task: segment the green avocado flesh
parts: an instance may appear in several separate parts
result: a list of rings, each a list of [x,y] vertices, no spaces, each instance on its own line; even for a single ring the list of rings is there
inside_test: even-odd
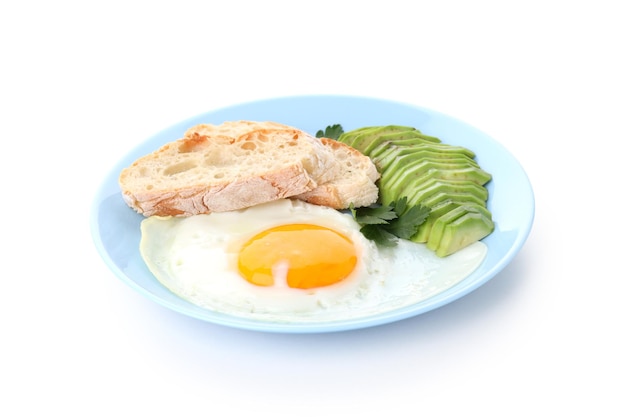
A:
[[[379,204],[388,205],[406,196],[409,206],[421,204],[430,208],[430,213],[411,240],[415,242],[424,243],[440,257],[445,257],[491,234],[495,228],[491,212],[487,209],[488,192],[485,186],[492,178],[490,174],[481,168],[475,159],[475,153],[469,149],[444,143],[438,138],[424,134],[416,128],[399,125],[365,127],[346,132],[340,136],[338,140],[349,145],[370,157],[381,175],[379,181]]]
[[[427,243],[428,248],[435,251],[438,256],[443,257],[447,256],[489,235],[495,228],[493,221],[483,213],[468,206],[461,206],[454,209],[437,219],[433,225]]]
[[[482,204],[467,200],[456,200],[453,198],[449,198],[431,207],[431,212],[425,222],[420,225],[416,234],[410,239],[415,242],[429,242],[430,234],[433,226],[441,217],[454,210],[463,210],[466,212],[478,212],[490,220],[492,219],[491,213],[486,209],[486,207]],[[439,244],[434,237],[430,242],[435,248],[439,246]]]
[[[415,143],[412,145],[408,145],[401,146],[386,144],[386,146],[374,149],[368,155],[376,165],[382,168],[388,166],[391,162],[397,158],[410,155],[419,152],[428,152],[437,155],[435,158],[443,159],[455,157],[464,157],[473,161],[475,156],[473,152],[465,148],[443,144],[427,143]]]
[[[377,137],[369,139],[365,139],[362,135],[354,142],[356,146],[362,146],[358,143],[360,138],[361,141],[366,141],[367,144],[364,148],[364,153],[371,155],[376,152],[376,149],[383,148],[390,145],[401,146],[417,144],[440,143],[440,139],[430,136],[424,135],[417,130],[410,131],[403,131],[392,133],[386,133]]]
[[[480,185],[484,185],[491,179],[491,175],[486,172],[477,166],[461,159],[437,160],[425,158],[409,161],[404,164],[394,164],[384,171],[385,173],[379,184],[381,188],[385,189],[399,186],[397,184],[403,182],[419,181],[425,176],[430,176],[435,175],[439,178],[449,180],[465,180],[472,181]],[[403,167],[400,169],[396,168],[399,166]]]
[[[432,194],[425,197],[420,203],[431,208],[438,204],[443,202],[447,200],[451,200],[462,203],[465,202],[480,205],[486,207],[487,205],[485,200],[470,193],[464,192],[452,192],[448,190],[444,190]]]
[[[341,135],[341,141],[357,149],[364,149],[368,146],[370,142],[383,135],[393,133],[408,131],[415,131],[419,133],[415,128],[405,126],[389,125],[390,126],[372,127],[367,127],[354,130],[345,133]]]

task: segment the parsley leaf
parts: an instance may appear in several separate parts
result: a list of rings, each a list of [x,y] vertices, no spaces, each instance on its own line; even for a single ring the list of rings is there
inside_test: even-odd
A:
[[[373,240],[378,245],[385,247],[394,247],[397,243],[397,238],[391,233],[387,231],[384,228],[371,224],[361,227],[360,232],[369,240]]]
[[[326,127],[325,130],[318,130],[316,134],[317,139],[318,138],[322,138],[323,137],[337,140],[338,139],[340,135],[344,133],[344,131],[341,125],[339,124],[334,124],[336,125],[331,125]]]
[[[391,233],[400,238],[409,239],[416,233],[420,225],[425,221],[431,210],[427,207],[422,205],[418,205],[409,208],[400,215],[397,220],[391,223],[387,229]]]
[[[367,238],[374,241],[381,246],[393,246],[397,244],[397,238],[409,239],[417,232],[418,228],[426,219],[430,213],[430,208],[420,204],[413,206],[408,206],[407,197],[404,197],[388,206],[376,204],[365,207],[355,208],[351,203],[350,210],[354,218],[361,226],[361,233]]]
[[[360,225],[371,224],[388,224],[390,220],[394,220],[398,217],[396,212],[394,212],[392,207],[387,206],[373,205],[367,207],[363,207],[356,209],[355,209],[352,203],[350,209],[355,219]]]

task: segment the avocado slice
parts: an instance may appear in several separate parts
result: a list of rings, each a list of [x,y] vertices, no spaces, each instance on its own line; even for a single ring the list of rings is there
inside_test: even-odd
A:
[[[393,201],[395,201],[404,196],[410,197],[409,196],[437,183],[439,179],[435,170],[432,170],[417,178],[404,176],[397,181],[391,186],[379,187],[379,194],[383,204],[388,204]]]
[[[408,200],[407,203],[411,205],[423,204],[423,200],[437,193],[442,192],[468,193],[474,195],[478,200],[486,201],[488,197],[488,192],[485,187],[472,181],[464,180],[447,180],[438,177],[436,169],[423,176],[417,181],[410,178],[397,182],[394,187],[381,188],[379,193],[382,204],[388,205],[402,197],[406,196]]]
[[[453,220],[444,224],[438,239],[433,239],[432,230],[427,245],[440,257],[445,257],[462,249],[482,239],[492,233],[495,229],[495,225],[491,219],[480,212],[467,208],[467,212]],[[435,248],[435,240],[438,240]],[[435,224],[439,223],[440,218]]]
[[[488,198],[488,192],[486,188],[471,181],[455,180],[447,180],[437,179],[431,186],[422,189],[417,192],[413,192],[411,195],[407,194],[408,199],[407,203],[410,205],[414,205],[421,204],[423,200],[439,192],[463,192],[473,194],[478,199],[486,202]]]
[[[392,142],[397,143],[406,140],[414,138],[420,138],[429,142],[434,143],[442,143],[441,139],[433,136],[427,135],[416,129],[411,131],[404,132],[400,132],[384,135],[384,138]]]
[[[346,144],[351,145],[355,138],[356,137],[362,134],[379,128],[375,126],[368,126],[348,131],[341,134],[337,140],[341,142]]]
[[[477,210],[490,219],[491,219],[491,214],[484,205],[470,201],[457,200],[453,199],[447,199],[440,202],[431,207],[431,210],[427,218],[419,227],[416,234],[411,239],[412,241],[422,243],[427,242],[433,225],[440,217],[461,206],[471,207]]]
[[[387,147],[379,153],[369,155],[373,162],[382,170],[384,170],[397,158],[417,152],[421,152],[425,151],[431,153],[433,157],[444,158],[465,156],[467,159],[474,160],[475,154],[470,150],[463,147],[449,145],[428,143],[409,146],[398,146],[392,145]]]
[[[388,168],[385,172],[386,175],[380,177],[379,184],[380,188],[394,187],[395,182],[410,178],[418,179],[432,171],[436,171],[438,177],[444,179],[449,179],[470,180],[482,185],[486,184],[491,178],[490,174],[473,164],[461,159],[451,159],[447,160],[443,159],[436,160],[426,159],[419,159],[394,170]]]
[[[443,234],[444,229],[446,224],[450,223],[468,212],[467,207],[463,206],[459,206],[449,211],[438,218],[436,220],[433,224],[430,231],[429,238],[426,244],[429,249],[436,251],[438,247]]]
[[[438,204],[442,202],[447,200],[451,200],[456,201],[462,203],[467,203],[479,205],[486,207],[486,201],[481,198],[477,197],[473,194],[465,192],[451,192],[442,191],[434,193],[433,195],[424,198],[421,203],[422,204],[428,207],[433,207]]]
[[[418,129],[412,127],[397,125],[389,125],[385,126],[379,126],[366,128],[359,132],[351,131],[346,134],[344,134],[339,137],[339,141],[349,145],[363,153],[364,149],[368,146],[370,142],[383,135],[398,132],[414,131]]]
[[[480,167],[473,159],[463,155],[440,153],[428,151],[416,151],[413,153],[409,153],[405,155],[401,155],[393,160],[384,167],[374,161],[381,175],[380,181],[381,187],[385,184],[389,184],[393,181],[404,176],[404,172],[408,173],[415,169],[419,169],[424,162],[429,161],[435,164],[448,164],[457,166],[474,167],[480,170]]]
[[[379,137],[373,142],[371,148],[373,148],[382,145],[386,142],[388,146],[398,145],[399,146],[411,146],[414,144],[427,143],[442,144],[441,140],[433,136],[426,135],[417,130],[413,131],[405,131],[386,134]]]
[[[462,203],[451,199],[447,199],[431,207],[431,211],[426,219],[419,227],[416,234],[409,239],[414,242],[423,243],[427,242],[433,223],[440,217],[452,210],[460,206]]]
[[[397,148],[413,148],[420,149],[430,144],[441,146],[451,146],[432,141],[432,140],[419,136],[404,138],[405,139],[389,140],[388,135],[383,136],[374,141],[366,148],[364,153],[373,159],[378,159],[385,155],[390,151]]]
[[[390,146],[410,146],[419,144],[436,143],[438,144],[442,142],[437,138],[430,136],[424,135],[417,130],[402,131],[381,135],[373,139],[365,146],[361,152],[368,156],[373,157],[375,153],[385,149]]]

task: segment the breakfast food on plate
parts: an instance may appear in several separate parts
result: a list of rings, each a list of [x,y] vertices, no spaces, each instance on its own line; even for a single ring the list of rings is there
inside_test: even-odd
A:
[[[160,215],[184,216],[234,210],[307,193],[324,184],[325,189],[303,198],[324,198],[325,192],[336,192],[327,199],[341,202],[341,193],[337,194],[337,189],[343,189],[364,200],[354,199],[354,204],[365,205],[373,203],[373,181],[362,196],[351,188],[342,185],[346,170],[344,163],[352,163],[353,159],[341,157],[345,153],[298,129],[277,123],[241,121],[237,122],[226,122],[220,125],[203,124],[190,128],[183,137],[167,144],[154,152],[139,159],[122,171],[119,180],[125,202],[131,207],[145,216]],[[374,168],[368,157],[357,162],[361,165],[350,169],[363,171],[363,177],[368,178]],[[361,178],[357,172],[352,177]]]
[[[495,229],[491,214],[487,207],[489,174],[479,166],[471,149],[446,144],[411,127],[395,125],[365,127],[346,132],[337,124],[313,136],[297,128],[270,121],[231,121],[220,124],[198,124],[187,129],[183,136],[142,157],[121,172],[119,181],[125,203],[145,217],[141,224],[140,254],[153,275],[172,292],[199,306],[222,313],[274,321],[304,322],[338,320],[388,311],[420,301],[446,289],[470,275],[487,255],[487,247],[481,240]]]
[[[167,288],[181,297],[201,307],[226,314],[267,321],[299,323],[320,322],[355,318],[388,311],[418,302],[442,291],[460,281],[477,268],[486,255],[487,246],[479,242],[448,257],[441,258],[421,244],[403,240],[394,247],[379,247],[360,233],[360,226],[350,214],[294,199],[283,199],[240,210],[185,217],[150,217],[142,221],[141,254],[153,275]]]
[[[475,160],[474,152],[463,147],[444,144],[437,138],[423,134],[413,127],[392,125],[366,127],[343,133],[338,140],[355,148],[371,158],[381,174],[379,185],[381,203],[388,204],[404,197],[409,205],[424,205],[430,209],[430,214],[410,239],[416,242],[423,242],[440,256],[446,256],[482,239],[491,233],[495,227],[491,214],[487,208],[488,193],[485,184],[491,180],[491,175],[482,169]]]

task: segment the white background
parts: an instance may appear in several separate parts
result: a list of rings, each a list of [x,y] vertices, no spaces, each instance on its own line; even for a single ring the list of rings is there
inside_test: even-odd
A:
[[[388,415],[568,415],[625,416],[625,285],[624,157],[618,150],[626,139],[625,16],[619,1],[427,2],[368,1],[158,2],[61,2],[5,2],[0,8],[0,134],[2,138],[2,289],[0,293],[0,381],[3,387],[0,415],[262,415],[283,416],[383,414]],[[92,245],[88,215],[96,189],[118,159],[149,136],[181,120],[227,105],[267,98],[302,94],[348,94],[392,99],[435,109],[470,123],[500,141],[520,160],[533,184],[536,200],[536,220],[525,246],[508,267],[487,284],[458,301],[418,317],[371,329],[319,335],[272,334],[233,329],[202,322],[165,309],[132,290],[109,271]]]

